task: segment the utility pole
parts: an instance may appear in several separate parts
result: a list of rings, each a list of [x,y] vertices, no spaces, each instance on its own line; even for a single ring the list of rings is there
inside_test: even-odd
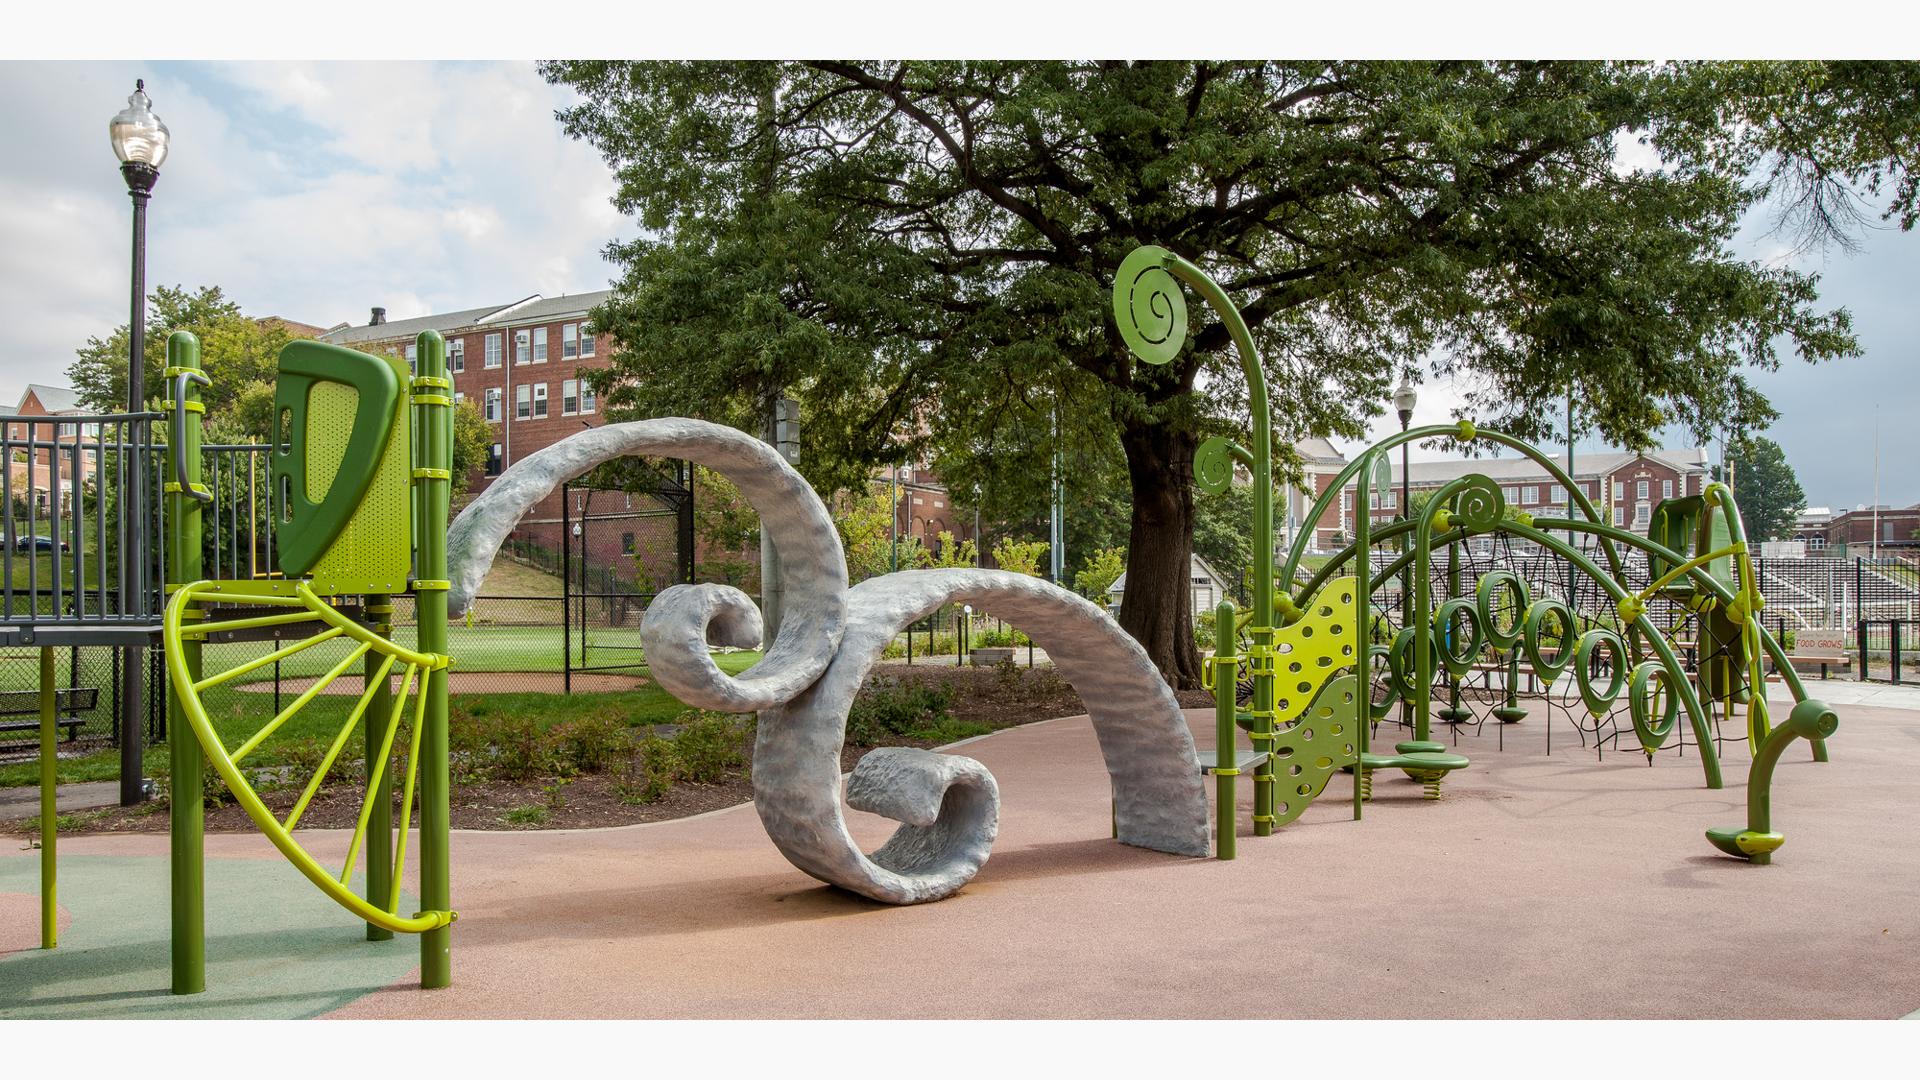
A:
[[[1051,580],[1057,585],[1063,585],[1065,568],[1064,535],[1064,464],[1060,438],[1059,412],[1056,406],[1054,431],[1055,443],[1052,464],[1052,494],[1050,520],[1050,558]]]
[[[777,557],[770,534],[763,524],[760,534],[761,574],[761,607],[764,631],[763,640],[769,647],[778,632],[782,616],[784,588]],[[783,396],[776,396],[771,400],[767,413],[767,425],[763,436],[789,465],[798,466],[800,456],[799,417],[797,401]]]

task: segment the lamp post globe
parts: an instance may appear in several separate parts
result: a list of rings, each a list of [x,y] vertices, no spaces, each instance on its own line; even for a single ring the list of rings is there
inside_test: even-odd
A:
[[[1404,431],[1409,426],[1417,400],[1417,393],[1411,381],[1410,376],[1406,376],[1392,395],[1392,400]]]
[[[168,154],[170,133],[166,125],[152,109],[151,99],[144,93],[144,79],[136,81],[136,91],[127,98],[128,105],[110,120],[109,133],[115,154],[123,164],[123,172],[129,168],[148,175],[145,186],[149,187]]]

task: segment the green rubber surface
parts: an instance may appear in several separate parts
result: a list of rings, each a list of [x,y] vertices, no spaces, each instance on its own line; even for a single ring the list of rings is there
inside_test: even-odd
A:
[[[61,856],[59,872],[60,906],[73,917],[54,951],[30,949],[0,955],[0,1019],[298,1019],[319,1016],[404,979],[418,964],[418,943],[406,934],[384,942],[366,942],[365,924],[348,916],[282,860],[211,858],[206,863],[207,967],[206,992],[178,997],[169,993],[168,870],[164,856]],[[0,857],[0,893],[38,895],[37,855]],[[402,911],[418,905],[406,894]]]

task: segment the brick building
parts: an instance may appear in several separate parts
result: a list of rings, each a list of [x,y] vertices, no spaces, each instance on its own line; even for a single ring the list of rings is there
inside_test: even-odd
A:
[[[387,352],[415,364],[415,340],[420,331],[437,330],[447,342],[447,357],[456,401],[473,401],[494,432],[485,464],[469,477],[468,492],[476,495],[512,463],[602,419],[596,396],[583,375],[609,366],[611,338],[590,328],[588,313],[611,294],[603,291],[550,297],[533,294],[514,301],[389,322],[382,308],[373,308],[368,325],[336,328],[321,335],[321,340],[365,351]],[[614,572],[623,581],[652,589],[678,578],[673,555],[686,528],[674,508],[642,494],[573,491],[571,504],[563,509],[558,491],[531,509],[510,538],[558,554],[566,529],[582,540],[590,569]],[[669,494],[677,497],[686,491],[684,468],[676,464]]]
[[[82,484],[92,481],[97,469],[97,455],[84,448],[99,435],[99,425],[78,422],[58,423],[31,423],[21,419],[87,415],[73,389],[29,382],[11,413],[0,417],[8,447],[5,460],[7,490],[18,500],[31,500],[36,513],[48,513],[54,490],[59,492],[60,510],[63,515],[71,510],[76,476]],[[82,445],[76,456],[75,443]]]
[[[1796,523],[1795,538],[1806,541],[1809,553],[1861,556],[1905,554],[1920,549],[1920,542],[1915,535],[1920,529],[1920,504],[1902,508],[1883,506],[1860,506],[1838,513],[1827,511],[1822,515],[1803,514]]]
[[[1650,522],[1652,510],[1662,499],[1700,494],[1711,475],[1705,448],[1675,450],[1658,449],[1642,454],[1623,452],[1576,455],[1573,475],[1576,484],[1612,524],[1644,534]],[[1408,479],[1409,494],[1431,491],[1470,473],[1484,474],[1500,485],[1507,504],[1527,512],[1550,516],[1564,514],[1567,496],[1555,478],[1530,458],[1505,457],[1411,462]],[[1313,548],[1324,551],[1338,548],[1353,532],[1355,488],[1350,484],[1326,518],[1314,524]],[[1316,446],[1325,440],[1310,440],[1299,447],[1316,449],[1309,472],[1315,498],[1326,491],[1347,459],[1342,455],[1330,456]],[[1400,515],[1401,473],[1397,457],[1392,461],[1393,485],[1384,492],[1370,492],[1369,502],[1374,520],[1383,523]]]

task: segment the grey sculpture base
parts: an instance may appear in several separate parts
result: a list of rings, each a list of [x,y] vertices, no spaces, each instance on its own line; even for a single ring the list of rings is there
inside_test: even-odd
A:
[[[753,766],[756,807],[773,841],[793,864],[819,879],[887,903],[916,903],[949,896],[979,872],[998,830],[998,789],[989,771],[972,758],[904,748],[879,749],[863,757],[845,786],[847,804],[903,823],[871,857],[861,852],[845,826],[840,760],[848,712],[873,663],[900,630],[946,603],[979,604],[1028,632],[1086,700],[1113,785],[1115,826],[1121,842],[1201,858],[1209,853],[1209,813],[1193,743],[1177,701],[1139,645],[1093,604],[1034,577],[980,569],[908,571],[870,580],[849,591],[843,548],[826,508],[803,478],[768,445],[730,428],[695,420],[663,419],[610,425],[578,433],[514,464],[462,512],[449,531],[450,609],[464,613],[500,546],[524,514],[560,485],[615,457],[639,455],[689,459],[719,471],[735,483],[756,511],[781,563],[786,606],[775,640],[760,663],[735,678],[717,669],[709,644],[755,647],[763,634],[761,614],[740,590],[716,584],[674,586],[649,607],[640,629],[651,674],[660,685],[689,706],[760,716]]]

